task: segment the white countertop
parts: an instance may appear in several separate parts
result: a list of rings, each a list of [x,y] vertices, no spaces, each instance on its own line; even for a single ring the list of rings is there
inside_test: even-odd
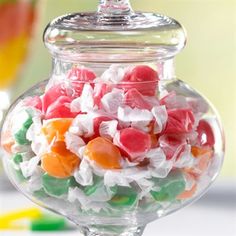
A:
[[[169,216],[149,224],[144,232],[144,236],[214,236],[236,236],[236,182],[230,182],[226,180],[218,180],[206,195],[200,200],[191,206],[189,206]],[[36,206],[28,200],[22,195],[15,191],[6,191],[4,192],[0,192],[0,213],[5,212],[19,208],[20,209],[25,207]],[[0,231],[0,236],[35,236],[33,235],[42,236],[48,236],[59,235],[68,236],[81,235],[76,231],[58,233],[60,232],[50,233],[34,233],[26,231],[8,232],[4,231]]]

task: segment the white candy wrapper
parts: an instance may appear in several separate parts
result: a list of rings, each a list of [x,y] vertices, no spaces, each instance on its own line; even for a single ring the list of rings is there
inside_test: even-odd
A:
[[[117,120],[114,120],[110,121],[105,121],[101,122],[99,129],[99,132],[100,136],[105,137],[111,139],[113,139],[117,131],[118,122]]]
[[[190,107],[186,99],[187,98],[181,95],[177,95],[175,92],[171,92],[166,95],[166,96],[161,99],[162,101],[161,103],[167,107],[169,109],[179,109],[190,108]]]
[[[37,166],[35,170],[33,175],[31,177],[28,182],[28,186],[27,184],[28,191],[32,193],[39,190],[43,187],[42,182],[42,176],[44,173],[44,172],[41,167]]]
[[[128,106],[120,107],[119,105],[118,110],[118,118],[120,121],[127,122],[150,122],[153,118],[153,116],[151,112],[145,109],[141,109],[135,108],[133,109]]]
[[[71,133],[79,136],[90,137],[94,134],[94,128],[93,119],[93,115],[91,114],[80,114],[76,116],[76,117],[73,121],[71,127],[70,125],[69,132]]]
[[[200,98],[187,98],[187,101],[192,110],[194,114],[198,114],[201,113],[199,114],[207,113],[209,109],[209,105],[207,103],[204,98],[198,97]]]
[[[104,203],[98,203],[96,204],[89,199],[88,198],[80,189],[76,187],[77,188],[69,188],[68,196],[68,200],[73,203],[74,202],[77,200],[80,204],[81,208],[86,211],[91,209],[97,212],[99,212],[103,207]]]
[[[139,181],[143,181],[143,180],[151,177],[150,173],[149,171],[144,169],[140,169],[133,167],[134,168],[122,169],[124,170],[111,171],[107,171],[104,176],[104,185],[111,187],[116,185],[125,186],[130,186],[130,183],[135,181],[138,185],[139,183]]]
[[[86,156],[84,154],[84,157],[89,163],[92,168],[94,174],[98,176],[103,177],[107,170],[100,167],[92,160],[91,160]]]
[[[141,191],[138,196],[139,196],[140,201],[143,197],[144,197],[148,195],[149,193],[153,188],[154,184],[153,182],[146,179],[142,179],[138,181],[138,184],[141,190]]]
[[[94,105],[93,90],[92,86],[89,84],[84,84],[83,90],[81,96],[73,100],[70,105],[70,108],[72,112],[88,112],[95,109]]]
[[[41,118],[38,116],[34,117],[33,118],[33,123],[28,130],[26,134],[27,139],[31,141],[31,146],[32,150],[36,155],[40,156],[46,152],[48,150],[49,146],[45,136],[41,134],[42,125]]]
[[[26,108],[24,108],[20,110],[16,113],[15,111],[12,115],[13,115],[12,118],[13,121],[18,121],[16,122],[12,122],[12,133],[15,133],[22,128],[22,126],[27,120],[28,118],[29,120],[29,115],[25,109]]]
[[[121,171],[107,171],[104,176],[104,185],[111,187],[116,186],[114,185],[125,186],[129,187],[130,185],[130,181],[127,179],[126,178],[122,173],[124,172]]]
[[[31,151],[28,152],[22,153],[21,153],[23,160],[24,161],[28,161],[34,157],[35,155],[35,153]]]
[[[139,162],[131,162],[127,159],[126,158],[122,158],[122,164],[121,162],[122,169],[124,169],[132,167],[139,165]]]
[[[68,199],[71,202],[75,202],[73,201],[78,200],[81,205],[81,208],[85,210],[89,210],[91,209],[97,212],[98,212],[105,206],[106,202],[110,200],[111,199],[113,195],[112,192],[108,191],[106,187],[104,186],[100,186],[92,195],[88,196],[84,194],[84,192],[77,187],[73,188],[69,188]]]
[[[123,103],[124,95],[124,91],[120,89],[114,88],[111,92],[104,95],[101,100],[102,105],[104,109],[104,110],[110,114],[116,114],[119,106]]]
[[[184,151],[183,151],[174,163],[174,167],[179,168],[190,168],[194,166],[195,164],[196,166],[196,160],[197,162],[196,158],[193,157],[191,153],[191,145],[185,145]]]
[[[154,133],[157,134],[164,130],[165,127],[167,122],[168,116],[167,111],[165,106],[157,106],[152,108],[152,113],[154,117],[156,122],[154,128]]]
[[[111,84],[116,84],[120,82],[124,77],[125,73],[125,69],[120,66],[122,65],[117,65],[113,64],[104,72],[100,78],[96,79],[96,81],[100,81],[104,83]]]
[[[66,148],[68,149],[75,154],[80,157],[81,153],[80,152],[80,148],[85,146],[86,145],[82,138],[72,133],[68,132],[66,132],[65,137]]]
[[[131,122],[131,127],[141,130],[145,132],[149,132],[150,131],[150,127],[147,126],[150,124],[150,121],[137,121],[135,122]]]
[[[83,186],[93,185],[93,174],[92,169],[88,162],[85,158],[83,158],[80,164],[80,165],[79,169],[75,171],[74,175],[76,182],[77,182]]]
[[[154,148],[156,149],[151,149],[146,155],[149,159],[150,160],[150,164],[148,167],[148,168],[150,171],[152,176],[158,178],[163,178],[167,177],[173,166],[173,161],[170,161],[166,160],[166,157],[162,149],[160,148]]]
[[[29,152],[31,150],[30,145],[22,145],[14,144],[11,148],[12,153],[18,153]]]
[[[36,116],[32,118],[33,122],[33,123],[29,128],[26,134],[26,138],[31,141],[35,141],[34,140],[37,135],[40,135],[42,127],[42,122],[40,117],[38,116]]]
[[[185,171],[183,176],[184,176],[186,187],[185,185],[185,190],[188,191],[192,189],[196,182],[196,181],[193,176],[189,174],[186,172]]]
[[[40,157],[38,156],[36,156],[34,157],[28,161],[27,161],[20,163],[20,168],[24,177],[27,178],[32,176],[36,170],[40,161]]]

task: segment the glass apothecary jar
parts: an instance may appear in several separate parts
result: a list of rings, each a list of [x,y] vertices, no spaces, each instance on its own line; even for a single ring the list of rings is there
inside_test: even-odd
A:
[[[148,13],[137,13],[132,10],[128,1],[101,1],[97,13],[76,13],[57,18],[47,26],[44,35],[45,44],[53,58],[53,69],[49,79],[36,85],[20,97],[12,106],[5,120],[2,133],[2,145],[8,154],[4,161],[8,175],[17,188],[39,205],[65,216],[79,226],[85,235],[140,235],[147,223],[171,213],[187,205],[200,197],[215,179],[220,170],[224,154],[224,139],[222,129],[214,109],[205,98],[182,81],[177,79],[174,72],[173,59],[185,46],[186,36],[184,29],[176,20],[160,14]]]

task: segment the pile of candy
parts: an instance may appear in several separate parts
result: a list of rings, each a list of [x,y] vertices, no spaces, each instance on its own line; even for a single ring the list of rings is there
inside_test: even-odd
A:
[[[201,180],[207,173],[210,165],[215,156],[214,151],[215,138],[211,122],[203,117],[209,111],[206,103],[196,97],[186,97],[175,92],[160,88],[161,81],[156,71],[147,65],[124,67],[112,64],[104,73],[98,76],[90,69],[83,67],[73,67],[65,77],[53,77],[47,85],[44,93],[40,96],[25,97],[11,111],[4,126],[2,137],[2,144],[5,150],[10,154],[9,163],[14,180],[20,188],[27,188],[26,192],[47,205],[46,200],[52,198],[54,202],[63,200],[68,203],[78,205],[81,212],[106,212],[143,211],[155,211],[161,208],[167,208],[173,204],[180,204],[198,194]]]

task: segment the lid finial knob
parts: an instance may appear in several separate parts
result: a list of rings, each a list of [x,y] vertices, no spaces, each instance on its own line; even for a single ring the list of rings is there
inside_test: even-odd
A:
[[[108,15],[122,15],[131,14],[133,11],[131,6],[129,0],[100,0],[99,3],[98,9],[98,13]]]

